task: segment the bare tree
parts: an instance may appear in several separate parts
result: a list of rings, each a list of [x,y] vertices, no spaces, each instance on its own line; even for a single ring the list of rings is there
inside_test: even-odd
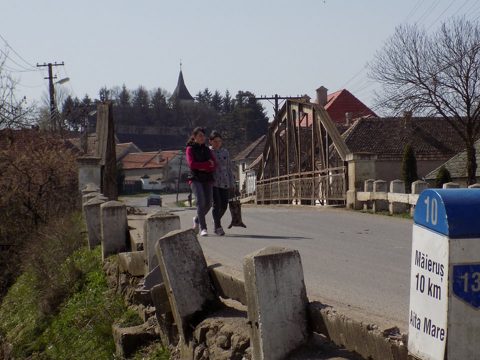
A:
[[[467,153],[467,180],[469,184],[477,182],[475,176],[477,167],[474,144],[480,133],[480,25],[461,18],[444,22],[437,32],[430,33],[416,25],[402,25],[396,28],[394,35],[389,39],[383,49],[377,53],[370,67],[370,77],[382,83],[382,93],[377,95],[377,105],[398,114],[404,111],[412,111],[426,115],[443,117],[465,142]]]
[[[17,81],[7,70],[5,63],[6,62],[8,54],[6,50],[0,53],[0,128],[21,127],[26,125],[31,122],[31,115],[33,108],[29,107],[25,104],[25,98],[18,99],[15,92]]]

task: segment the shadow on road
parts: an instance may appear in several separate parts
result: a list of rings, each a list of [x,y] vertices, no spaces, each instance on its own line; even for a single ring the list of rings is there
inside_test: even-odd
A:
[[[304,240],[309,239],[311,240],[312,238],[301,237],[283,236],[278,236],[258,235],[251,235],[247,234],[243,235],[235,234],[226,234],[225,237],[233,237],[244,238],[263,239],[267,239],[276,240],[274,239],[283,240]]]

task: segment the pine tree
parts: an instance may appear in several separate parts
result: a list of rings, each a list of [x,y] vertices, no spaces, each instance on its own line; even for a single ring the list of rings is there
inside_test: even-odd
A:
[[[451,175],[447,168],[445,166],[441,166],[437,174],[435,181],[435,187],[438,188],[442,188],[444,184],[452,181]]]
[[[221,112],[223,100],[221,95],[217,89],[212,96],[210,104],[213,109],[218,112]]]
[[[416,159],[413,147],[408,143],[404,148],[403,158],[402,163],[402,179],[404,182],[407,193],[411,192],[411,184],[418,179],[417,170],[417,166]]]

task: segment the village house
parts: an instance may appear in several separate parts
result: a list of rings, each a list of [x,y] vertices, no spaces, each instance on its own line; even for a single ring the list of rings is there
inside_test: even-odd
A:
[[[425,176],[425,180],[431,184],[434,184],[435,180],[440,169],[443,166],[448,170],[452,179],[452,182],[458,183],[459,185],[463,187],[467,186],[467,154],[466,150],[460,152],[441,165],[430,172]],[[475,144],[477,164],[476,176],[477,182],[480,181],[480,166],[478,166],[480,159],[480,140],[476,140]]]
[[[178,182],[180,191],[188,191],[188,186],[186,182],[186,178],[189,172],[188,167],[185,162],[185,156],[180,150],[173,150],[171,151],[143,152],[129,153],[120,160],[121,167],[125,178],[125,183],[142,182],[142,190],[175,190]]]

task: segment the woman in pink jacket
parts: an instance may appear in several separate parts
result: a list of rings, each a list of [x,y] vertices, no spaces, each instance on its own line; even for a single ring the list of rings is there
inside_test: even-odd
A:
[[[186,154],[186,159],[190,170],[189,183],[196,199],[197,215],[194,219],[194,227],[197,232],[200,227],[200,236],[206,236],[208,235],[205,217],[212,205],[212,191],[214,179],[213,174],[217,165],[215,156],[205,143],[206,142],[205,129],[198,127],[193,130],[191,137],[187,143]]]

